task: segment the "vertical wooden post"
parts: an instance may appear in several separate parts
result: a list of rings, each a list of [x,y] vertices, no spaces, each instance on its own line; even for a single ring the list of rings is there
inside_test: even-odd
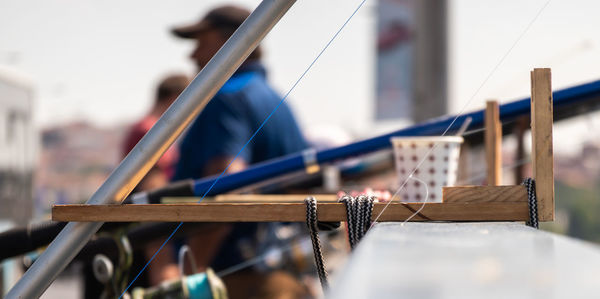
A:
[[[522,183],[525,177],[524,172],[524,163],[526,155],[525,150],[525,132],[529,129],[530,123],[530,116],[524,116],[518,118],[515,123],[513,130],[513,134],[514,134],[517,142],[517,146],[515,154],[515,163],[517,163],[514,169],[514,184],[518,185]]]
[[[536,195],[538,203],[538,216],[540,221],[554,221],[554,192],[553,159],[552,128],[553,120],[553,105],[551,81],[551,70],[548,68],[542,68],[531,71],[531,117],[532,139],[532,156],[533,176],[536,182]]]
[[[491,100],[486,102],[485,121],[485,145],[487,168],[487,184],[493,186],[497,186],[501,185],[502,175],[502,158],[501,153],[502,131],[499,115],[499,107],[498,102],[494,100]]]

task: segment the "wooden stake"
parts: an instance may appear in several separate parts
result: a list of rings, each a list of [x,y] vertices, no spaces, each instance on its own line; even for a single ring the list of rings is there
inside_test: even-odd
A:
[[[522,183],[524,179],[524,163],[526,155],[525,150],[525,140],[524,136],[530,125],[530,116],[524,116],[517,119],[514,126],[513,133],[516,139],[517,143],[517,147],[515,153],[515,161],[518,165],[514,169],[514,184],[518,185]]]
[[[554,221],[554,192],[553,159],[552,128],[553,120],[553,105],[551,81],[551,70],[548,68],[535,69],[531,73],[531,117],[532,139],[532,156],[533,176],[536,182],[536,195],[538,203],[538,216],[540,221]]]
[[[497,186],[501,185],[502,175],[502,159],[501,152],[502,132],[502,128],[499,116],[499,106],[497,101],[491,100],[487,102],[485,114],[485,144],[487,168],[487,184],[493,186]]]

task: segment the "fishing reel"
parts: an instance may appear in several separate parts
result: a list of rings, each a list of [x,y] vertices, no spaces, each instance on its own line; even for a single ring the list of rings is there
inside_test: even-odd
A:
[[[133,299],[220,299],[226,299],[228,298],[225,286],[221,279],[216,275],[212,269],[208,268],[205,272],[198,273],[162,283],[158,286],[146,289],[142,288],[137,288],[133,290],[132,295]]]
[[[158,286],[146,289],[142,288],[135,288],[132,294],[134,299],[224,299],[228,298],[225,286],[221,279],[217,276],[211,268],[207,268],[205,272],[196,273],[198,269],[194,258],[188,246],[185,245],[180,248],[178,256],[179,262],[179,270],[181,278],[168,281],[162,283]],[[186,256],[189,260],[188,267],[194,274],[185,276]]]
[[[101,299],[118,298],[123,294],[122,298],[127,299],[131,298],[128,293],[122,293],[126,290],[129,274],[129,270],[133,261],[133,252],[125,231],[120,231],[112,236],[118,246],[119,256],[117,267],[115,267],[112,261],[106,256],[102,254],[98,254],[93,258],[92,267],[94,276],[98,281],[104,285],[104,290],[100,297]]]

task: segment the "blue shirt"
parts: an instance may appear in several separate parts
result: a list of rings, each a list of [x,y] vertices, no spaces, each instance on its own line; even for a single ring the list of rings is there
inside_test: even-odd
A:
[[[183,140],[180,147],[180,159],[177,165],[174,180],[180,180],[190,178],[199,178],[203,176],[207,162],[216,157],[234,157],[273,110],[280,102],[282,98],[268,85],[264,68],[258,62],[244,64],[225,84],[205,108],[193,123]],[[251,164],[300,151],[308,147],[302,135],[290,109],[284,101],[264,126],[238,157]]]
[[[175,171],[174,180],[202,177],[207,163],[212,159],[218,157],[234,157],[242,148],[282,99],[267,83],[265,70],[259,62],[247,62],[229,79],[196,119],[185,136],[180,147],[180,158]],[[251,164],[300,151],[308,147],[290,109],[284,101],[238,157]],[[241,248],[257,247],[255,236],[258,225],[254,223],[237,223],[223,244],[211,266],[217,271],[241,262],[257,252],[242,252]]]

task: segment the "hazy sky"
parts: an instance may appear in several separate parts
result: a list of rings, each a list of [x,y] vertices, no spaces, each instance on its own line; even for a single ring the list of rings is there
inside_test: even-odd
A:
[[[222,1],[58,0],[2,0],[0,4],[0,71],[27,78],[35,92],[37,125],[45,126],[83,118],[103,126],[134,121],[150,108],[155,83],[166,74],[173,72],[193,73],[194,69],[187,57],[192,48],[191,42],[174,39],[167,30],[176,25],[196,21],[204,12]],[[484,100],[491,98],[507,101],[529,94],[529,71],[534,67],[552,67],[554,88],[560,88],[600,78],[600,35],[599,1],[553,0],[507,58],[468,106],[467,110],[483,107]],[[373,128],[374,33],[377,1],[369,0],[331,47],[291,95],[290,101],[304,127],[332,124],[342,126],[358,135],[367,135]],[[449,85],[452,112],[460,111],[547,0],[449,0],[450,64]],[[271,81],[281,93],[287,91],[345,19],[356,7],[361,0],[303,0],[298,2],[273,30],[264,43]],[[591,133],[588,128],[600,125],[597,114],[567,127],[575,128],[579,138]],[[233,1],[249,8],[255,7],[260,1]]]

